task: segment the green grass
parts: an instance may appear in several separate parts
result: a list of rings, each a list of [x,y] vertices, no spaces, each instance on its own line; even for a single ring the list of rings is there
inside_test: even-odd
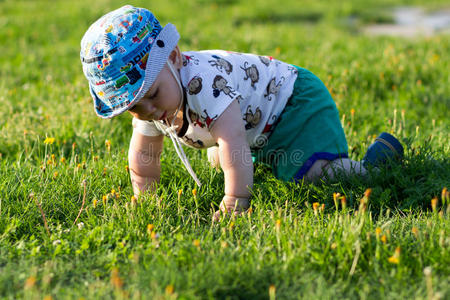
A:
[[[443,187],[450,188],[450,148],[448,112],[450,105],[449,65],[450,41],[448,35],[411,39],[366,36],[344,20],[350,16],[357,17],[359,25],[390,21],[389,8],[407,4],[412,1],[282,1],[216,1],[154,1],[151,6],[163,23],[172,22],[180,30],[182,51],[216,48],[269,55],[311,70],[326,83],[338,105],[353,159],[360,160],[376,134],[382,131],[394,132],[407,148],[405,162],[367,178],[346,178],[337,183],[310,185],[285,183],[277,180],[262,166],[256,167],[252,214],[212,225],[211,217],[223,194],[223,174],[209,168],[205,152],[187,149],[192,164],[204,186],[193,196],[194,182],[183,169],[169,141],[165,142],[161,183],[156,197],[147,196],[136,204],[131,203],[132,190],[126,168],[128,143],[131,135],[131,117],[125,114],[107,122],[95,116],[79,59],[79,42],[87,27],[103,14],[122,5],[122,1],[7,1],[0,1],[0,227],[0,298],[130,298],[221,298],[236,299],[271,298],[349,298],[442,299],[450,297],[450,244],[449,199],[441,196]],[[445,8],[446,1],[416,1],[411,2],[429,9]],[[333,193],[345,194],[348,207],[334,206]],[[368,187],[372,189],[367,208],[362,210],[359,203]],[[389,261],[397,247],[400,251],[398,264]],[[314,202],[326,204],[324,211],[314,211]],[[135,6],[146,6],[149,1],[131,1]],[[431,209],[432,197],[438,198],[436,210]],[[46,137],[56,138],[53,144],[44,144]],[[46,230],[39,206],[45,214]],[[109,151],[105,144],[106,139],[112,143]],[[84,198],[85,204],[77,220]]]

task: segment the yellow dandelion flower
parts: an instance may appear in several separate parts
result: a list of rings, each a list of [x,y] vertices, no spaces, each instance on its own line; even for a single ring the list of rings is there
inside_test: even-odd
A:
[[[178,191],[178,197],[180,197],[183,191],[184,190],[180,189]]]
[[[323,205],[322,203],[319,210],[321,211],[319,212],[324,212],[325,206],[324,202]]]
[[[277,219],[275,223],[275,226],[277,230],[279,230],[281,226],[281,219]]]
[[[380,227],[377,227],[375,230],[376,235],[377,239],[378,239],[382,231]]]
[[[198,248],[200,247],[200,241],[197,239],[196,238],[193,242],[193,245]]]
[[[333,242],[330,247],[332,250],[336,249],[337,248],[337,244],[334,242]]]
[[[340,196],[340,193],[333,193],[333,200],[336,207],[337,209],[338,207],[338,200]]]
[[[439,198],[435,197],[433,198],[432,198],[431,202],[431,206],[433,211],[436,211],[437,207],[438,199]]]
[[[127,164],[125,167],[126,172],[128,173],[129,171],[129,166]]]
[[[433,64],[439,60],[440,58],[441,57],[437,54],[433,54],[429,60],[430,63]]]
[[[399,258],[395,257],[396,256],[392,256],[388,258],[388,260],[390,263],[397,264],[399,263]]]
[[[316,202],[314,202],[313,205],[313,209],[314,215],[318,216],[317,215],[318,213],[318,209],[320,205],[320,203]]]
[[[153,230],[154,228],[154,225],[152,224],[148,224],[147,226],[147,230],[150,234]]]
[[[360,200],[359,210],[362,212],[365,212],[367,208],[367,203],[368,205],[369,198],[372,192],[372,189],[370,188],[368,188],[364,193],[363,199],[362,197]]]
[[[445,202],[449,196],[449,193],[446,187],[445,186],[442,190],[441,195],[441,199],[443,202],[444,204]]]
[[[341,205],[343,209],[345,209],[347,204],[347,201],[345,196],[343,196],[339,199],[341,200]]]
[[[229,225],[229,229],[230,231],[233,230],[235,224],[233,223],[235,222],[231,222]]]
[[[253,211],[252,207],[250,207],[247,211],[248,216],[252,216],[251,215]]]
[[[419,231],[418,230],[416,227],[412,227],[411,231],[416,238],[418,238]]]
[[[56,170],[53,175],[53,177],[55,180],[58,176],[58,172]]]
[[[51,295],[47,295],[42,299],[45,300],[52,300],[53,299]]]
[[[269,286],[269,298],[271,299],[275,299],[276,293],[276,289],[275,284],[274,286],[273,284]]]
[[[64,164],[66,161],[66,160],[63,156],[60,160],[60,162]]]
[[[388,260],[391,263],[395,264],[399,264],[400,258],[400,247],[397,247],[394,252],[393,256],[389,257]]]
[[[111,283],[115,288],[120,289],[122,288],[123,284],[123,282],[119,275],[119,270],[117,268],[113,268],[111,272]]]
[[[171,295],[173,294],[174,290],[174,286],[170,284],[166,286],[165,290],[166,294]]]
[[[110,140],[106,140],[105,142],[105,146],[106,146],[108,153],[111,149],[111,141]]]
[[[382,235],[381,237],[381,241],[385,244],[387,243],[387,236],[386,235]]]
[[[131,199],[130,200],[133,205],[135,205],[137,202],[137,198],[135,196],[131,196]]]
[[[102,201],[104,205],[105,205],[108,199],[109,198],[105,195],[102,196]]]
[[[50,143],[50,145],[54,143],[55,142],[55,138],[49,137],[48,137],[44,140],[44,144],[49,145]]]
[[[97,207],[97,203],[98,201],[95,197],[93,200],[93,207],[96,208]]]
[[[225,249],[226,247],[227,249],[228,245],[226,241],[221,241],[221,248]]]
[[[197,190],[195,187],[192,191],[193,196],[196,197],[197,195]]]
[[[97,155],[96,155],[93,157],[94,161],[98,161],[99,160],[99,156]]]
[[[27,278],[25,282],[25,289],[29,289],[33,287],[35,285],[36,281],[36,277],[35,276],[31,276]]]
[[[351,110],[351,116],[354,117],[355,111],[355,110],[353,107]]]
[[[158,238],[158,234],[154,231],[152,231],[150,235],[150,236],[152,240],[156,240]]]
[[[315,202],[313,204],[313,209],[316,211],[318,208],[320,204],[321,203]]]

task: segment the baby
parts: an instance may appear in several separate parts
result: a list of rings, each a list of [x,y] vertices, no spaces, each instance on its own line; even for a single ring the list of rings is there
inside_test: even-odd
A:
[[[170,137],[181,160],[198,185],[200,184],[185,155],[180,143],[199,149],[208,148],[208,158],[214,166],[220,165],[224,173],[225,191],[217,216],[222,212],[240,213],[248,208],[253,182],[253,161],[269,165],[277,178],[287,181],[333,179],[339,174],[366,174],[368,166],[377,167],[391,159],[403,156],[403,148],[397,139],[383,132],[369,148],[362,163],[348,159],[348,147],[335,103],[323,83],[313,74],[306,69],[282,62],[270,57],[216,50],[181,52],[178,46],[179,35],[174,25],[169,23],[164,28],[149,10],[127,5],[105,15],[91,25],[81,41],[81,59],[84,73],[88,80],[96,112],[101,118],[111,118],[127,111],[133,116],[133,134],[130,141],[129,156],[130,175],[135,195],[147,190],[153,190],[160,179],[160,157],[163,147],[163,136]]]

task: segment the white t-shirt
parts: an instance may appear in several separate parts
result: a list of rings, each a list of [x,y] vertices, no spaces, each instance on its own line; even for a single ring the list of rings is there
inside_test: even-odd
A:
[[[250,147],[255,148],[262,146],[270,134],[272,127],[282,112],[293,90],[294,83],[297,77],[296,67],[269,57],[216,50],[182,52],[183,66],[180,70],[181,82],[186,91],[186,98],[184,112],[184,130],[179,133],[181,140],[185,145],[196,148],[206,148],[216,145],[209,130],[216,120],[235,99],[239,102],[243,119],[245,124],[246,138]],[[166,133],[162,121],[144,121],[133,119],[134,129],[143,134],[152,136]]]

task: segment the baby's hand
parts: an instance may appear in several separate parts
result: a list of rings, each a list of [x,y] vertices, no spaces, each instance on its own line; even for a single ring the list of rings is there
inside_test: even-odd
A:
[[[214,146],[207,149],[207,157],[209,164],[210,162],[211,167],[215,168],[218,170],[220,169],[219,152],[219,148],[216,146]]]
[[[250,202],[248,198],[239,198],[225,195],[222,200],[219,206],[220,210],[216,211],[213,217],[214,222],[215,221],[219,221],[222,214],[226,215],[230,215],[234,214],[235,215],[239,215],[247,210],[250,206]]]

